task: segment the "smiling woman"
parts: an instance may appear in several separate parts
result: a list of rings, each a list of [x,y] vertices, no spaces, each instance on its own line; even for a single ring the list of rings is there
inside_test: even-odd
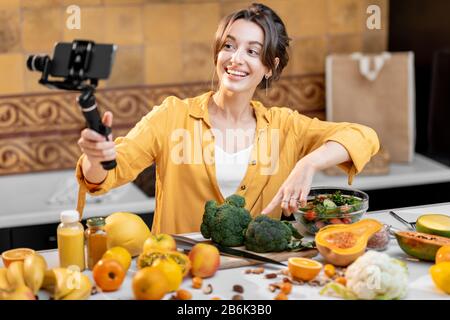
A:
[[[82,212],[85,192],[97,195],[135,179],[138,174],[152,163],[156,163],[157,176],[156,185],[156,207],[152,229],[152,233],[182,233],[199,231],[206,201],[211,200],[222,203],[227,196],[234,193],[245,198],[245,208],[254,216],[265,214],[280,219],[282,211],[287,215],[297,210],[298,204],[306,201],[314,174],[319,170],[338,165],[349,174],[349,183],[355,174],[359,173],[380,147],[376,133],[368,127],[351,123],[333,123],[307,117],[288,108],[278,107],[267,108],[257,101],[252,100],[256,89],[263,89],[279,78],[289,59],[288,50],[289,40],[284,23],[273,10],[262,4],[253,5],[224,17],[217,30],[214,45],[214,59],[219,86],[217,90],[182,100],[173,96],[166,98],[162,104],[153,108],[125,137],[119,137],[112,143],[88,128],[82,131],[78,144],[84,153],[77,163],[77,176],[80,186],[78,209]],[[117,165],[113,170],[105,171],[99,162],[116,159]],[[103,118],[104,125],[112,127],[113,114],[107,111]]]

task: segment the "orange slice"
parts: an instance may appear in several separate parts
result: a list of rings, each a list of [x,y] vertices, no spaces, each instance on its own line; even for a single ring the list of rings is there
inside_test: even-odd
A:
[[[2,258],[4,266],[7,267],[13,262],[16,261],[24,261],[25,257],[32,254],[35,254],[35,251],[33,249],[25,248],[16,248],[18,249],[14,249],[6,251],[2,253]]]
[[[313,279],[318,275],[322,268],[322,264],[319,262],[311,259],[305,258],[296,257],[292,257],[288,259],[288,269],[291,274],[295,279],[305,281],[309,281]]]

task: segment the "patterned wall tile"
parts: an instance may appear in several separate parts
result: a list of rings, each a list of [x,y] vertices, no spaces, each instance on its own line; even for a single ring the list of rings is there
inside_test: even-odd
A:
[[[105,7],[105,19],[104,26],[102,29],[105,33],[105,41],[112,42],[118,45],[137,45],[143,43],[142,12],[141,7],[128,5],[130,6],[123,6]]]
[[[84,121],[76,101],[77,93],[65,93],[57,91],[50,91],[46,93],[0,97],[0,175],[38,171],[73,168],[80,154],[77,142],[80,132],[84,126]],[[158,105],[169,95],[175,95],[181,98],[195,96],[210,90],[210,82],[185,85],[141,86],[111,89],[99,89],[96,95],[101,114],[108,109],[114,113],[113,133],[115,137],[126,134],[153,106]],[[300,77],[284,77],[269,92],[267,97],[263,89],[256,93],[254,99],[262,101],[266,106],[287,106],[297,110],[309,116],[324,118],[324,85],[323,74]]]
[[[53,47],[55,42],[62,38],[63,30],[63,10],[59,8],[47,8],[42,8],[26,9],[22,11],[22,19],[23,23],[22,30],[22,45],[25,51],[32,52],[40,52],[48,50]]]
[[[143,67],[143,63],[145,60],[144,56],[145,52],[142,48],[142,46],[119,46],[114,60],[114,66],[110,77],[107,82],[107,87],[115,87],[127,85],[136,85],[144,83],[145,75],[145,70]]]
[[[22,54],[15,53],[13,54],[0,54],[0,68],[1,72],[0,81],[0,95],[3,94],[20,93],[24,92],[23,79],[24,65],[22,61]]]
[[[179,43],[182,41],[182,31],[183,27],[181,6],[169,3],[159,3],[155,4],[149,4],[144,7],[143,27],[144,29],[144,42],[150,45],[165,45]]]

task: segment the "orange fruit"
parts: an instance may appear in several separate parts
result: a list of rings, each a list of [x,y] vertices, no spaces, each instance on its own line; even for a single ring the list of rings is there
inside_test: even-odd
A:
[[[96,283],[103,291],[107,292],[111,291],[115,291],[119,289],[123,282],[125,277],[125,272],[121,264],[117,260],[109,259],[100,259],[94,267],[92,271],[93,277]]]
[[[117,246],[109,249],[103,254],[102,259],[112,259],[116,260],[121,264],[125,271],[126,272],[127,272],[130,266],[132,258],[130,252],[129,254],[128,250],[122,247]]]
[[[18,249],[14,249],[6,251],[2,253],[2,258],[4,266],[7,267],[13,262],[16,261],[21,261],[23,262],[26,257],[26,256],[31,255],[36,253],[33,249],[25,248],[16,248]]]
[[[450,245],[445,245],[438,249],[437,253],[436,251],[435,263],[437,264],[441,262],[445,262],[448,261],[450,262]]]
[[[134,295],[137,300],[159,300],[163,298],[165,294],[169,292],[169,281],[166,275],[159,268],[153,267],[145,267],[138,271],[133,278],[132,283],[132,287]]]
[[[450,262],[441,262],[441,263],[433,265],[429,270],[429,272],[435,285],[440,289],[444,291],[445,293],[450,294]]]
[[[293,278],[304,281],[309,281],[313,279],[318,275],[322,268],[322,264],[319,262],[311,259],[305,258],[296,257],[292,257],[288,259],[288,268]]]

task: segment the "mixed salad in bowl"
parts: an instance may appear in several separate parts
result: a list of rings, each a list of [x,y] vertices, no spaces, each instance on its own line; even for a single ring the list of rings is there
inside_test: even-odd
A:
[[[315,234],[321,228],[330,224],[349,224],[359,221],[368,208],[368,195],[362,191],[356,189],[344,188],[322,187],[316,187],[311,189],[305,207],[301,207],[294,214],[295,219],[305,227],[308,232]]]

